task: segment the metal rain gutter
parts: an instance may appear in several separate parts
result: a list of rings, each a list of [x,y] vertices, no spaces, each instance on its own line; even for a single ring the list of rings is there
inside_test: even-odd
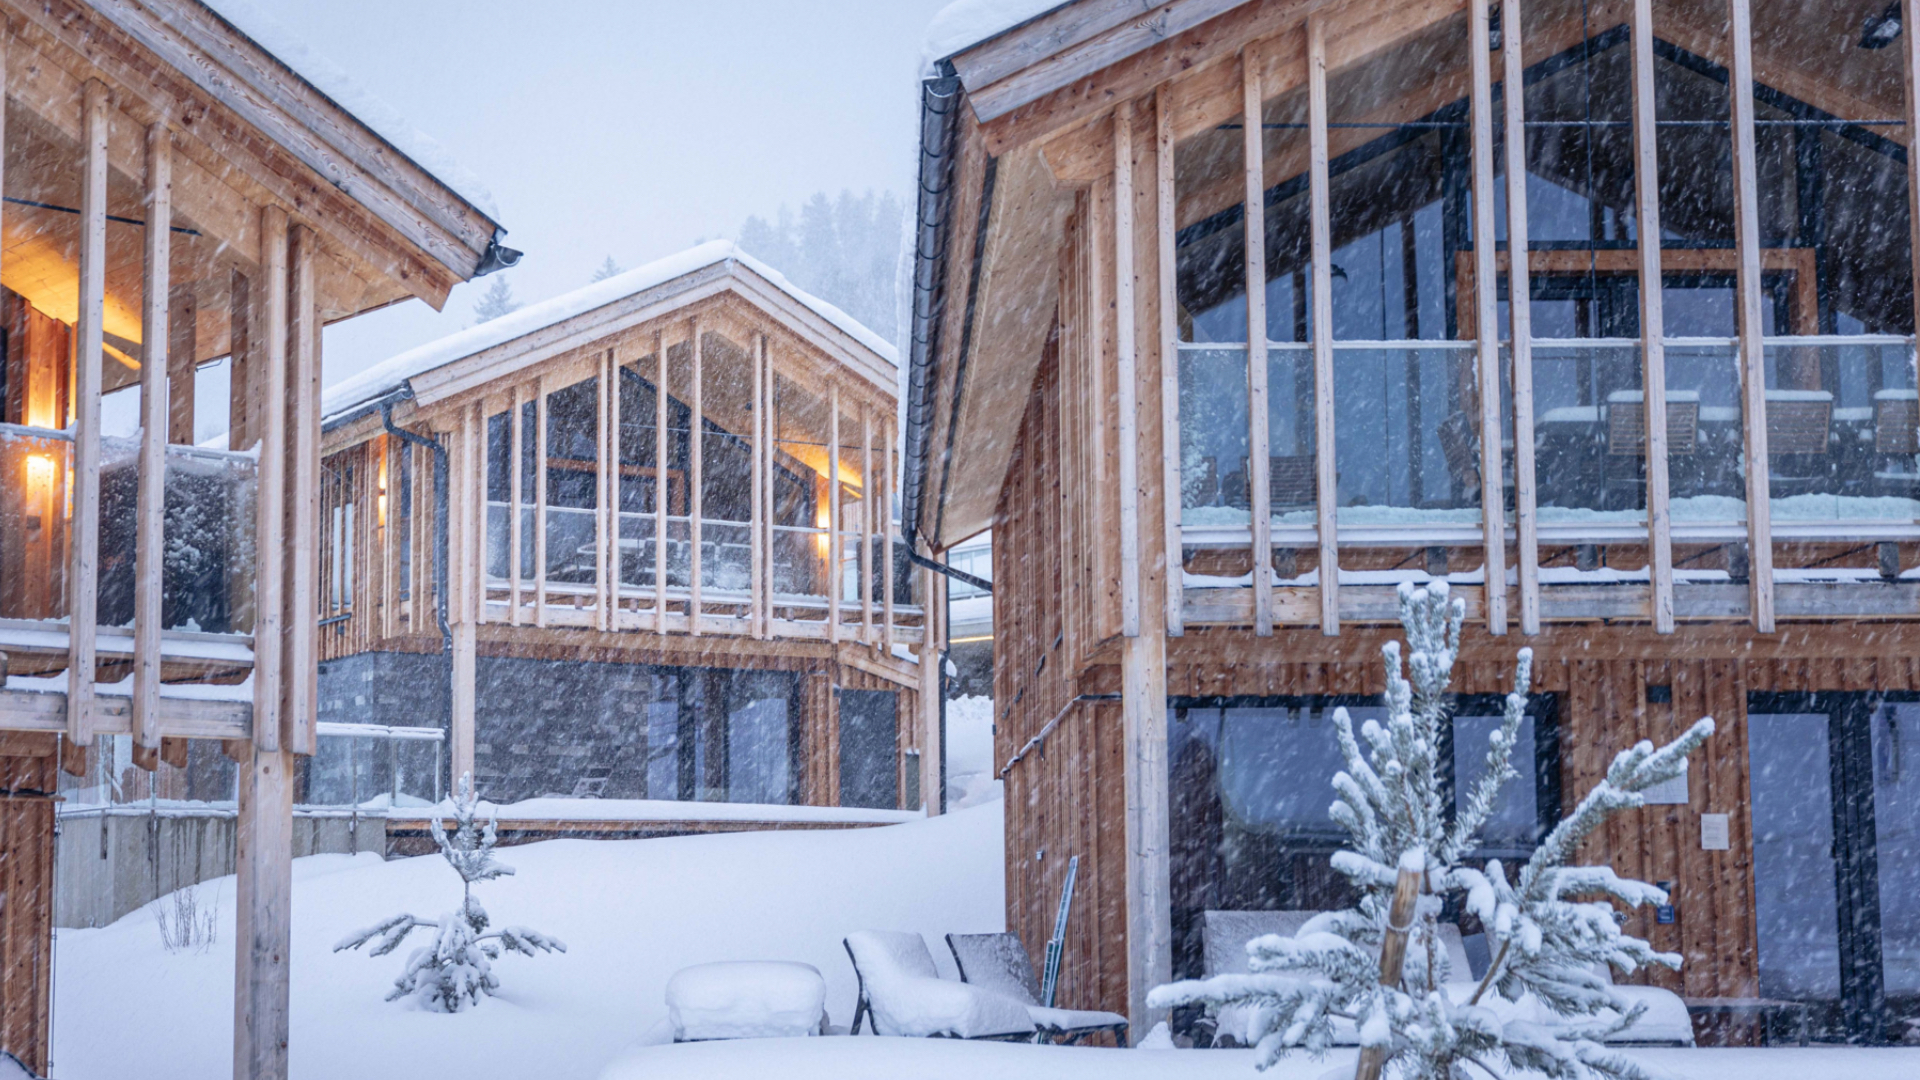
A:
[[[961,103],[962,87],[950,64],[942,61],[940,75],[923,80],[919,182],[914,240],[913,297],[910,325],[903,480],[901,499],[902,537],[909,551],[917,552],[915,541],[928,470],[929,432],[933,411],[933,373],[937,336],[946,301],[946,228],[953,200],[954,159],[957,151],[957,112]]]

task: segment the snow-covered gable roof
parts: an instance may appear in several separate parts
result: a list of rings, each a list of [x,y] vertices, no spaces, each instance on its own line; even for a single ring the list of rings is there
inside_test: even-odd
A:
[[[417,378],[442,367],[726,262],[748,271],[821,318],[859,346],[890,365],[897,365],[896,348],[841,309],[793,285],[785,276],[738,248],[732,241],[717,239],[570,292],[520,309],[392,357],[329,388],[323,395],[322,414],[330,420],[393,392]]]
[[[397,111],[359,85],[340,67],[327,58],[309,50],[302,40],[249,0],[199,0],[208,9],[366,127],[385,142],[496,223],[501,219],[492,195],[475,174],[454,160],[438,142],[408,123]]]
[[[955,0],[937,13],[928,28],[923,49],[923,66],[927,67],[1025,24],[1056,9],[1071,6],[1076,0],[973,0]]]

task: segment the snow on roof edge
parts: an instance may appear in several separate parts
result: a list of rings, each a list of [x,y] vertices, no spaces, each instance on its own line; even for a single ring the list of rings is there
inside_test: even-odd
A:
[[[890,364],[899,366],[896,348],[840,308],[795,286],[786,276],[726,240],[714,240],[540,302],[395,355],[328,388],[323,395],[322,416],[330,420],[396,390],[419,375],[718,264],[734,260],[821,317]]]
[[[490,189],[471,170],[456,160],[439,142],[409,123],[396,109],[361,87],[335,61],[310,50],[302,40],[249,0],[198,0],[207,9],[373,133],[400,154],[499,226],[501,218]]]
[[[1021,27],[1059,9],[1070,6],[1080,0],[954,0],[935,15],[928,25],[922,51],[922,77],[932,76],[938,63]]]

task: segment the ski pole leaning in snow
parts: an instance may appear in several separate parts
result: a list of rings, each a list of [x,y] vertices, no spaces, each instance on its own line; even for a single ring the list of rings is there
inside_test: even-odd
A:
[[[1078,856],[1071,857],[1057,912],[1054,932],[1046,947],[1041,1000],[1044,1006],[1051,1008],[1054,1001],[1064,944],[1064,936],[1077,876]]]

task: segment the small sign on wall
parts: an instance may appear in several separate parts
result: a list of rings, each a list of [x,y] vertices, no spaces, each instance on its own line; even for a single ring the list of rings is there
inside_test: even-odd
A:
[[[1730,849],[1730,831],[1729,826],[1730,816],[1726,814],[1702,814],[1700,818],[1701,836],[1701,849],[1708,851],[1725,851]]]

